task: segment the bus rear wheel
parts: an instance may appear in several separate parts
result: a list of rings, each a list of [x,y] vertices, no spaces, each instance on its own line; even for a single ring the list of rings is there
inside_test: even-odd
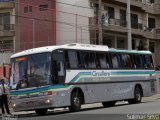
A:
[[[82,100],[80,95],[79,92],[73,92],[71,96],[71,106],[69,106],[69,110],[72,112],[76,112],[80,111],[82,103]]]
[[[137,86],[136,85],[134,92],[134,99],[132,99],[128,100],[129,104],[132,104],[141,103],[143,92],[142,94],[142,90],[141,87]]]
[[[102,102],[102,105],[105,107],[110,107],[114,106],[116,102],[115,101],[112,101],[108,102]]]
[[[49,109],[36,109],[35,111],[37,115],[41,116],[42,115],[46,115],[48,110]]]

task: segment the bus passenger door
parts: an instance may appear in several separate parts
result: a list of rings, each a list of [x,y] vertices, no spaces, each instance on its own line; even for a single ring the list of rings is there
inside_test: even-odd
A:
[[[56,50],[58,51],[54,51],[53,54],[53,72],[52,70],[53,79],[54,83],[62,84],[65,83],[65,74],[64,59],[64,54],[63,50]]]

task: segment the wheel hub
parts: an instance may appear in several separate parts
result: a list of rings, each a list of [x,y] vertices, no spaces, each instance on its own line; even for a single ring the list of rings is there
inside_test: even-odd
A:
[[[139,90],[137,90],[136,95],[137,100],[140,101],[141,99],[141,94]]]
[[[80,101],[78,97],[75,97],[74,100],[74,104],[77,106],[79,106]]]

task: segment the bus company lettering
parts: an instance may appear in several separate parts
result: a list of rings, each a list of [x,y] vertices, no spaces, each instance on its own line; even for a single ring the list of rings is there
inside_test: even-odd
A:
[[[111,72],[99,71],[93,71],[92,73],[93,77],[107,77],[111,76]]]

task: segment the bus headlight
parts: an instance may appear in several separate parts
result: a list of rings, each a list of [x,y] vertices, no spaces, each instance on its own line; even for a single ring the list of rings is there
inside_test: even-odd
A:
[[[48,99],[44,102],[47,104],[51,103],[51,101],[52,100]]]
[[[15,102],[12,106],[13,106],[14,109],[16,106]]]

